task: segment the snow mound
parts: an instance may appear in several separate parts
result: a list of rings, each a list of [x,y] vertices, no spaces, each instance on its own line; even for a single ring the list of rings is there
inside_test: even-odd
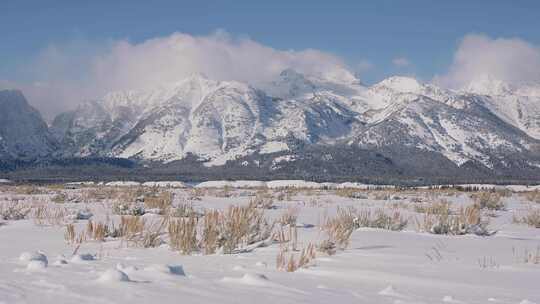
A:
[[[260,261],[258,261],[255,265],[258,267],[262,267],[266,268],[268,266],[266,262]]]
[[[62,256],[58,257],[56,261],[53,264],[53,265],[58,266],[63,266],[68,264],[67,260]]]
[[[240,265],[235,265],[233,268],[234,271],[246,271],[246,268],[244,266]]]
[[[78,263],[92,261],[93,261],[97,258],[94,255],[86,253],[87,254],[78,254],[74,255],[71,259],[71,262]]]
[[[155,273],[168,274],[173,275],[184,276],[186,275],[184,271],[183,266],[179,265],[154,264],[144,268],[144,271]]]
[[[266,182],[260,181],[253,181],[240,180],[236,181],[234,181],[230,184],[234,188],[257,188],[266,187]]]
[[[41,271],[47,268],[48,264],[47,262],[40,260],[33,260],[29,261],[26,267],[27,270],[32,271]]]
[[[196,185],[195,188],[218,188],[231,187],[231,182],[227,181],[209,181],[205,182],[202,182]]]
[[[262,181],[237,180],[239,181],[209,181],[200,183],[195,186],[197,188],[223,188],[227,187],[234,188],[259,188],[266,187],[266,183]]]
[[[124,282],[129,282],[130,280],[127,274],[117,269],[109,269],[102,273],[98,279],[99,282],[103,283]]]
[[[222,282],[230,283],[234,283],[253,286],[267,286],[271,285],[270,282],[266,276],[262,274],[250,274],[246,273],[243,277],[239,278],[227,277],[222,278]]]
[[[309,182],[310,181],[298,180],[273,180],[275,181],[271,181],[267,182],[267,187],[272,189],[279,188],[303,188],[320,189],[326,187],[325,183]]]
[[[48,260],[46,255],[38,251],[34,251],[36,252],[24,252],[19,256],[19,260],[23,262],[26,262],[39,261],[44,263],[46,268],[48,261]]]
[[[1,179],[0,177],[0,184],[9,184],[13,182],[7,179]]]
[[[138,267],[134,266],[125,266],[124,264],[120,263],[119,262],[116,266],[116,269],[129,274],[135,272],[139,270]]]
[[[143,182],[142,186],[147,187],[154,187],[173,188],[189,188],[190,186],[185,183],[178,181],[151,181],[147,182]]]
[[[105,184],[106,186],[121,187],[136,187],[142,185],[138,182],[132,181],[112,181],[114,182],[109,182]]]
[[[456,300],[451,296],[449,295],[443,297],[442,301],[446,303],[463,303],[463,302]]]
[[[399,293],[396,290],[392,285],[390,285],[378,292],[379,295],[384,296],[395,297],[402,298],[403,296]]]
[[[80,182],[69,182],[64,185],[68,186],[91,186],[95,185],[95,182],[91,181],[84,181]]]
[[[67,218],[73,220],[86,220],[90,219],[93,215],[93,214],[91,211],[87,210],[73,210],[75,211],[71,211]]]
[[[217,180],[215,181],[210,181],[202,182],[194,186],[196,188],[223,188],[227,187],[234,188],[265,188],[265,187],[273,189],[288,188],[299,188],[322,189],[339,189],[346,188],[367,189],[375,187],[394,187],[390,185],[372,185],[349,182],[342,183],[340,184],[327,182],[323,183],[314,182],[302,180],[275,180],[266,182],[253,180],[241,180],[233,181]]]

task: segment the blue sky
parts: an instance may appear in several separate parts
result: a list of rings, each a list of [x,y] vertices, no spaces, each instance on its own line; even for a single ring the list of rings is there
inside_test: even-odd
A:
[[[351,71],[359,72],[363,81],[372,83],[392,74],[405,74],[428,80],[449,70],[457,49],[465,36],[472,33],[487,35],[490,39],[505,38],[518,38],[533,46],[540,45],[540,1],[467,0],[439,1],[428,0],[326,1],[138,1],[133,0],[89,1],[58,0],[54,1],[2,0],[0,4],[0,33],[2,40],[0,48],[0,79],[21,82],[39,80],[27,63],[31,63],[53,44],[58,49],[75,44],[81,57],[103,47],[112,41],[125,40],[137,44],[156,37],[166,37],[176,32],[197,36],[211,35],[217,30],[223,30],[235,37],[247,37],[265,46],[280,50],[300,50],[311,48],[335,55],[343,60]]]
[[[0,4],[0,32],[3,41],[0,47],[0,72],[5,79],[17,64],[27,60],[50,43],[60,43],[74,39],[102,40],[126,38],[134,42],[179,31],[196,35],[210,33],[217,29],[223,29],[236,35],[246,35],[258,42],[280,49],[294,49],[315,48],[333,53],[345,59],[351,67],[366,60],[374,65],[371,72],[364,77],[373,80],[392,72],[414,73],[423,78],[428,78],[444,69],[450,64],[454,50],[459,40],[468,33],[484,33],[494,37],[518,37],[534,43],[540,43],[540,1],[504,1],[500,0],[456,1],[430,1],[426,0],[394,1],[381,0],[373,1],[123,1],[51,1],[3,0]],[[406,57],[413,65],[406,68],[394,68],[391,60],[397,57]]]

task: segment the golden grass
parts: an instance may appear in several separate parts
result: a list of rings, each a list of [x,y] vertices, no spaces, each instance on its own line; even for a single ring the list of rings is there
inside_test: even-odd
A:
[[[306,247],[301,250],[298,255],[291,251],[286,247],[281,247],[276,259],[276,268],[279,270],[289,272],[293,272],[301,268],[306,268],[312,264],[312,262],[316,257],[316,252],[315,247],[311,242]]]
[[[222,220],[221,218],[222,216],[220,212],[216,210],[206,210],[204,214],[203,221],[203,225],[202,238],[200,242],[200,246],[203,250],[203,254],[207,255],[216,253],[220,246],[220,223]]]
[[[172,219],[168,224],[168,232],[170,241],[169,246],[170,244],[171,249],[178,251],[183,254],[188,255],[198,250],[197,233],[197,218],[193,217],[188,218]]]
[[[504,210],[506,206],[502,199],[504,194],[501,192],[479,192],[471,194],[471,197],[478,206],[482,209],[497,210]]]
[[[100,222],[94,223],[93,221],[89,220],[87,223],[86,229],[86,233],[87,239],[93,240],[101,242],[104,242],[106,237],[109,235],[110,231],[109,226],[104,223]]]
[[[352,216],[354,216],[354,220],[355,228],[365,227],[389,230],[396,231],[401,231],[406,227],[408,223],[408,219],[402,215],[400,210],[397,208],[393,208],[388,211],[382,208],[373,211],[369,209],[363,210],[358,210],[355,208],[349,208],[347,212],[351,213]]]
[[[320,244],[319,249],[329,254],[335,253],[335,249],[343,250],[348,247],[352,233],[355,229],[355,216],[349,209],[338,208],[336,216],[332,218],[327,218],[324,222],[321,228],[326,234],[328,238]]]
[[[64,233],[64,237],[65,241],[69,244],[76,244],[77,242],[77,234],[75,228],[76,227],[72,224],[67,224],[66,227],[66,232]],[[82,238],[81,241],[82,243]]]
[[[249,245],[262,240],[270,238],[273,225],[269,225],[265,218],[263,212],[252,206],[230,206],[223,214],[222,218],[223,220],[220,226],[224,241],[223,244],[223,249],[225,253],[233,253],[233,251],[239,247]]]
[[[182,203],[175,207],[172,207],[168,209],[168,216],[175,217],[199,217],[203,215],[201,214],[195,210],[191,203]]]
[[[139,236],[143,233],[145,226],[145,221],[142,217],[136,216],[120,216],[120,222],[119,227],[115,235],[122,238],[128,242],[137,242]]]
[[[273,201],[274,199],[272,194],[267,192],[265,188],[265,190],[258,190],[254,198],[251,199],[249,203],[250,207],[264,209],[272,209],[274,208]]]
[[[171,218],[168,224],[168,231],[171,248],[185,254],[190,254],[199,250],[204,254],[213,254],[219,249],[224,253],[228,254],[233,253],[257,242],[269,239],[272,235],[273,226],[267,222],[262,211],[252,206],[231,206],[224,211],[210,210],[205,211],[200,222],[198,216],[193,215],[188,217],[176,218]]]
[[[537,208],[529,207],[525,213],[525,214],[521,216],[517,216],[514,214],[513,218],[513,222],[516,223],[521,223],[526,224],[531,227],[538,228],[540,228],[540,208]]]
[[[164,213],[166,213],[168,209],[172,206],[173,196],[172,192],[167,191],[163,191],[161,192],[153,193],[149,195],[144,196],[144,204],[146,208],[153,209],[158,209],[162,211]]]
[[[539,190],[536,190],[532,191],[524,192],[524,193],[520,195],[523,196],[529,201],[535,203],[540,204],[540,192]]]
[[[480,235],[491,235],[487,230],[488,221],[482,219],[480,207],[477,203],[469,206],[460,208],[457,214],[453,214],[449,208],[436,208],[424,214],[421,220],[416,219],[417,231],[438,234],[461,235],[470,233]]]
[[[294,206],[289,206],[283,213],[278,220],[278,222],[282,225],[286,225],[295,226],[297,222],[299,211],[298,207]]]
[[[415,212],[419,213],[436,214],[450,214],[451,208],[451,203],[445,200],[441,200],[434,203],[420,204],[415,204],[413,208]]]
[[[32,209],[31,216],[33,219],[35,224],[38,225],[61,226],[65,225],[68,212],[66,208],[62,207],[46,205],[47,204],[37,204]]]

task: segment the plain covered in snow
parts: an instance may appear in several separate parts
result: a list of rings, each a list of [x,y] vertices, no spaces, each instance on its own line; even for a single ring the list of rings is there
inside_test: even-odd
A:
[[[0,303],[179,303],[302,303],[540,303],[538,280],[540,276],[540,229],[515,220],[532,209],[539,209],[536,192],[506,193],[501,197],[502,207],[491,210],[482,210],[482,218],[488,220],[487,229],[490,233],[481,236],[464,231],[461,235],[435,234],[418,228],[430,219],[424,213],[448,201],[454,215],[475,202],[474,193],[445,190],[405,190],[362,188],[366,185],[351,183],[324,189],[322,184],[301,181],[237,182],[245,189],[235,189],[235,182],[205,182],[206,188],[163,187],[157,190],[172,193],[171,206],[184,213],[192,208],[196,217],[208,210],[227,211],[230,205],[247,206],[261,198],[268,199],[272,205],[259,210],[267,221],[279,223],[295,218],[296,250],[287,251],[285,257],[293,256],[297,262],[300,251],[311,243],[317,246],[316,257],[292,273],[278,267],[279,255],[283,246],[278,237],[253,244],[228,254],[221,248],[216,253],[206,254],[200,250],[186,255],[172,248],[169,232],[163,229],[154,245],[146,247],[125,238],[119,238],[111,234],[99,241],[90,234],[85,234],[86,241],[70,243],[67,227],[72,224],[76,231],[82,232],[99,223],[120,222],[121,217],[115,207],[120,203],[134,205],[155,203],[156,189],[147,187],[104,188],[96,185],[75,189],[36,187],[34,194],[23,194],[14,187],[3,187],[0,191],[0,213],[14,212],[12,206],[47,206],[48,212],[37,213],[35,208],[22,219],[0,219]],[[342,210],[357,209],[359,215],[347,246],[330,255],[320,250],[325,238],[325,218],[332,218]],[[383,211],[392,218],[403,217],[406,225],[391,229],[361,226],[364,220]],[[143,208],[126,217],[143,219],[148,227],[154,227],[164,215],[157,212],[146,213]],[[60,194],[85,199],[54,203],[52,198]],[[67,215],[81,211],[90,214],[90,219],[75,219]],[[285,236],[292,226],[281,226]],[[228,185],[232,190],[222,191],[223,185]]]

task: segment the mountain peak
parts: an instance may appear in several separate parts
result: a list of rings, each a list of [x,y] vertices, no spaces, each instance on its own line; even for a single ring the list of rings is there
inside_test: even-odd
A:
[[[282,81],[296,81],[300,80],[305,81],[306,79],[306,77],[301,73],[291,68],[285,68],[279,75],[279,79]]]
[[[278,79],[272,82],[270,86],[267,89],[271,95],[285,98],[286,97],[292,97],[300,95],[306,93],[312,93],[315,88],[314,84],[302,74],[291,68],[287,68],[280,73]]]
[[[422,86],[417,80],[411,77],[399,76],[392,76],[382,81],[374,86],[381,86],[386,87],[398,92],[403,93],[416,93],[421,90]]]

